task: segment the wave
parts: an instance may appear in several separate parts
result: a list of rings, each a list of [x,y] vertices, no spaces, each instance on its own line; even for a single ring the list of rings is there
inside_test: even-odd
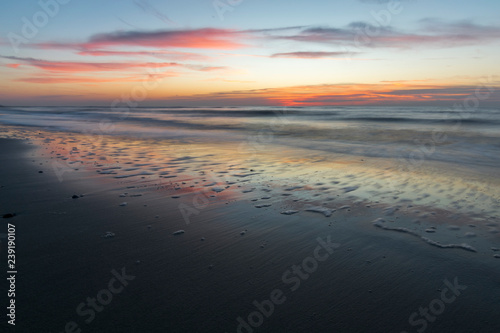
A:
[[[393,122],[412,123],[439,124],[454,124],[458,123],[473,124],[500,124],[500,120],[487,119],[475,118],[463,118],[459,117],[438,119],[434,118],[420,118],[398,117],[346,117],[337,120],[351,121],[372,122],[384,122],[389,123]]]

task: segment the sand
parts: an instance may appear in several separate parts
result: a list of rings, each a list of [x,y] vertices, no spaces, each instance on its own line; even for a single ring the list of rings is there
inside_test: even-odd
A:
[[[367,189],[368,178],[343,176],[333,172],[331,179],[318,179],[306,169],[289,170],[292,176],[284,180],[282,166],[264,158],[251,164],[217,150],[213,157],[203,149],[197,152],[180,144],[165,147],[171,155],[166,159],[154,151],[135,149],[132,141],[119,146],[119,138],[97,147],[81,145],[82,140],[55,133],[42,133],[27,140],[0,140],[1,214],[16,213],[14,217],[2,221],[16,224],[18,270],[16,332],[64,332],[67,325],[75,325],[84,332],[413,332],[424,327],[426,332],[499,332],[500,262],[492,248],[498,249],[498,221],[491,215],[453,215],[443,207],[426,205],[425,193],[418,194],[420,200],[397,198],[392,206],[381,200],[383,189],[376,194]],[[422,307],[436,306],[444,305],[430,320],[418,315],[412,325],[408,319]],[[462,286],[451,303],[441,302],[443,290],[456,281]],[[125,272],[128,277],[119,293],[110,292],[110,281]],[[92,318],[88,297],[105,301]],[[83,302],[86,316],[76,311]],[[472,229],[477,237],[466,236]],[[436,233],[425,233],[432,226]],[[336,246],[323,247],[329,241]],[[2,238],[2,254],[6,244]]]

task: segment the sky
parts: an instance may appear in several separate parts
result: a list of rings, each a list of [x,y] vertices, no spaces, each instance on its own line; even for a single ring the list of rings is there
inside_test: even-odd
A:
[[[500,0],[461,1],[451,0],[287,0],[4,0],[0,12],[0,105],[113,105],[117,102],[131,106],[223,106],[262,105],[312,106],[329,105],[452,105],[463,102],[498,107],[500,100]]]

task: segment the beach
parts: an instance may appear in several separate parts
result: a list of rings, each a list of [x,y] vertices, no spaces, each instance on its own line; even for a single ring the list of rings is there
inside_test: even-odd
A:
[[[122,113],[106,108],[0,108],[1,181],[0,188],[1,215],[13,214],[2,221],[16,226],[16,332],[87,332],[499,332],[500,280],[500,188],[497,122],[500,116],[497,109],[478,110],[472,120],[430,108],[252,108],[141,108]],[[7,226],[1,230],[2,252],[6,249]]]

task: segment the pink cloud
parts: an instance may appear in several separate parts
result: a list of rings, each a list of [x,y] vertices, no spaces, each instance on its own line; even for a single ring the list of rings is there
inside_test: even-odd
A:
[[[121,56],[130,57],[145,56],[143,57],[149,56],[164,59],[170,59],[178,61],[189,60],[205,60],[210,57],[194,53],[189,52],[167,51],[121,51],[99,50],[82,50],[77,53],[78,55],[87,56],[94,56],[98,57],[103,56]]]
[[[90,84],[103,83],[114,83],[139,82],[143,82],[146,80],[144,76],[116,77],[100,77],[76,76],[59,76],[39,76],[23,78],[16,79],[15,81],[20,82],[42,84],[51,84],[86,83]],[[157,80],[169,77],[174,77],[179,75],[177,73],[170,73],[152,74],[148,75],[147,78],[149,80]]]
[[[184,65],[173,62],[167,63],[156,63],[152,62],[140,63],[116,63],[108,62],[110,63],[100,62],[75,62],[53,61],[43,60],[31,58],[9,57],[3,57],[8,59],[12,59],[24,62],[28,65],[52,72],[92,72],[115,71],[120,71],[138,68],[156,68],[177,67],[181,67]]]
[[[273,58],[292,58],[309,59],[330,58],[334,58],[339,59],[348,58],[354,54],[353,52],[319,52],[321,51],[309,52],[300,51],[298,52],[276,53],[271,56]]]
[[[247,34],[239,31],[228,29],[202,28],[204,29],[184,30],[163,30],[150,32],[136,31],[126,31],[110,33],[105,33],[92,36],[87,42],[81,43],[45,43],[37,44],[37,47],[49,49],[78,49],[82,51],[105,49],[110,47],[135,46],[161,48],[187,48],[210,49],[236,49],[246,46],[238,41],[248,36]]]

